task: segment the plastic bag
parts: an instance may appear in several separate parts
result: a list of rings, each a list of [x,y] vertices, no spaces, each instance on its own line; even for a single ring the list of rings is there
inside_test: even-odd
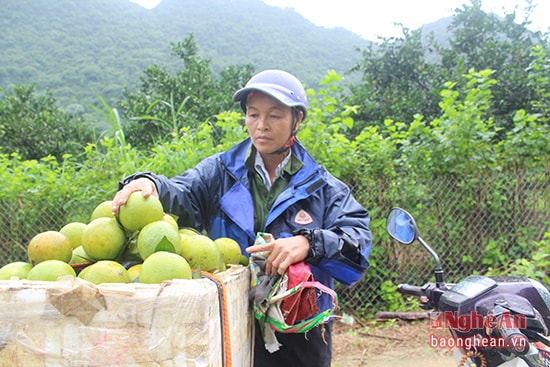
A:
[[[263,252],[252,254],[250,260],[252,272],[252,281],[251,298],[253,305],[255,318],[259,321],[267,350],[271,352],[278,350],[280,345],[275,336],[274,331],[285,333],[304,333],[319,325],[327,322],[332,319],[333,314],[338,304],[338,298],[334,290],[315,280],[308,263],[302,262],[291,265],[282,277],[265,274],[265,263],[269,253]],[[259,233],[256,240],[255,244],[265,243],[273,240],[271,234]]]

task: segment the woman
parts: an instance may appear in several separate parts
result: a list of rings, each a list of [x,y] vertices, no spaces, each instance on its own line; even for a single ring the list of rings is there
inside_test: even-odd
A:
[[[170,179],[164,176],[147,172],[135,174],[124,180],[113,200],[113,214],[117,214],[119,208],[133,191],[141,190],[144,196],[156,195],[163,204],[165,211],[177,215],[179,226],[206,230],[210,238],[229,237],[235,239],[247,254],[262,251],[270,251],[264,270],[269,274],[284,274],[290,265],[302,261],[309,264],[315,279],[332,288],[335,279],[347,286],[359,281],[367,269],[371,245],[370,220],[368,212],[353,198],[348,187],[334,177],[316,162],[296,139],[296,134],[308,111],[306,94],[301,82],[289,73],[279,70],[266,70],[252,77],[245,87],[234,94],[233,101],[239,102],[245,114],[245,122],[249,137],[228,151],[207,158],[181,175]],[[332,322],[314,328],[305,334],[276,334],[282,346],[277,352],[271,353],[266,350],[257,323],[255,345],[254,366],[330,366]],[[253,246],[257,232],[266,232],[273,235],[275,241]]]

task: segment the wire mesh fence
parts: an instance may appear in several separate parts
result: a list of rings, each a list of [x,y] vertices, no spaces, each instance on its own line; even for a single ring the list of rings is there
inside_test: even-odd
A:
[[[424,181],[407,178],[413,181],[408,187],[418,190],[413,194],[392,195],[389,200],[380,192],[391,192],[402,183],[395,182],[381,183],[384,187],[360,188],[361,196],[374,198],[363,202],[367,208],[376,208],[376,213],[384,222],[373,235],[372,265],[364,279],[359,283],[349,288],[338,285],[337,289],[345,309],[358,312],[384,306],[380,299],[383,293],[382,284],[408,283],[418,285],[434,280],[433,273],[435,262],[431,255],[418,243],[407,246],[399,244],[389,238],[385,232],[385,217],[393,206],[398,206],[410,212],[415,218],[421,236],[438,254],[448,282],[453,283],[468,275],[482,274],[492,267],[506,271],[506,265],[520,258],[531,258],[537,242],[543,239],[544,235],[550,228],[550,182],[548,172],[527,171],[514,175],[509,172],[487,173],[482,176],[446,176]],[[356,185],[354,191],[359,192]]]
[[[355,195],[372,214],[373,248],[371,259],[371,267],[363,280],[351,287],[336,286],[344,310],[362,313],[367,310],[381,307],[383,284],[413,283],[422,284],[430,279],[434,268],[433,258],[419,245],[404,246],[391,241],[385,232],[385,217],[392,206],[399,206],[410,212],[416,219],[422,237],[439,254],[448,281],[453,282],[462,277],[476,272],[483,273],[488,267],[505,264],[518,258],[529,257],[533,250],[532,244],[542,239],[550,224],[550,183],[548,172],[528,171],[520,173],[489,173],[484,176],[448,176],[421,180],[415,177],[401,178],[395,181],[378,178],[370,181],[351,182],[350,186]],[[73,203],[53,196],[51,200],[35,199],[29,193],[23,197],[0,200],[0,266],[15,260],[26,260],[26,247],[31,238],[38,233],[47,230],[57,230],[70,221],[87,221],[97,202],[90,203],[88,208],[79,201]]]

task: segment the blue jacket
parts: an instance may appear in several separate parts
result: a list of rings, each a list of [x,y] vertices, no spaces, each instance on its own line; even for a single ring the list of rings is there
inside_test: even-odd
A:
[[[301,229],[309,229],[306,233],[310,240],[311,251],[306,261],[310,264],[315,279],[333,288],[333,278],[348,286],[359,281],[369,266],[368,259],[371,249],[371,233],[369,229],[370,218],[368,213],[352,196],[348,187],[330,174],[313,159],[297,141],[292,152],[305,164],[292,178],[290,183],[276,200],[268,214],[264,232],[271,233],[276,238],[291,236]],[[178,216],[179,227],[191,227],[200,231],[206,230],[210,238],[229,237],[235,239],[243,249],[253,244],[255,239],[253,206],[248,171],[244,164],[251,141],[247,139],[226,152],[219,153],[205,159],[195,167],[186,171],[182,175],[171,178],[146,172],[136,174],[126,179],[122,184],[138,177],[147,177],[154,181],[165,211]]]

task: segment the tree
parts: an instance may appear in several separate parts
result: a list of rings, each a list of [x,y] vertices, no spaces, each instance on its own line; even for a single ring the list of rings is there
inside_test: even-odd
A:
[[[236,108],[231,98],[233,92],[240,87],[251,77],[253,70],[252,65],[236,66],[231,66],[223,70],[217,80],[210,66],[210,60],[201,59],[192,33],[181,42],[171,43],[173,55],[179,57],[182,63],[182,68],[173,76],[166,70],[154,64],[145,71],[145,77],[141,77],[141,85],[136,92],[124,91],[125,100],[120,102],[125,115],[130,122],[126,128],[126,137],[129,142],[139,147],[150,147],[156,140],[163,139],[172,135],[177,136],[182,127],[193,127],[204,121],[212,121],[218,113]]]
[[[363,60],[354,66],[353,71],[358,71],[363,75],[360,83],[350,86],[351,94],[346,100],[348,104],[360,106],[356,120],[356,132],[369,125],[383,127],[384,120],[391,119],[398,121],[411,121],[417,113],[429,118],[435,117],[439,111],[437,90],[442,81],[436,66],[426,61],[426,54],[430,51],[422,44],[421,30],[411,31],[403,27],[403,38],[381,38],[381,43],[375,46],[371,46],[362,51]]]
[[[481,10],[482,0],[471,0],[471,5],[457,10],[449,29],[451,33],[450,48],[439,48],[442,58],[441,72],[445,75],[447,80],[456,80],[458,76],[471,69],[480,70],[489,69],[494,71],[493,77],[499,81],[492,89],[493,95],[493,105],[491,113],[494,117],[498,126],[507,130],[513,127],[512,117],[517,110],[524,109],[531,112],[531,102],[537,98],[537,92],[529,82],[530,65],[536,60],[532,50],[538,44],[548,51],[548,40],[542,35],[533,33],[528,30],[529,21],[525,20],[520,23],[516,23],[516,13],[508,14],[501,18],[494,14],[487,14]],[[527,0],[527,12],[533,11],[531,0]]]
[[[34,85],[27,86],[16,85],[11,94],[0,88],[4,98],[0,98],[0,151],[7,154],[17,152],[23,160],[40,159],[49,155],[56,157],[58,160],[62,160],[64,154],[81,155],[84,147],[87,143],[94,141],[94,132],[92,128],[81,120],[60,110],[55,107],[55,100],[49,92],[41,96],[34,96]]]
[[[447,30],[448,45],[439,44],[433,35],[423,35],[420,29],[412,32],[403,27],[403,38],[381,38],[381,43],[361,51],[363,59],[351,70],[361,72],[361,82],[350,86],[351,96],[344,95],[345,102],[360,106],[355,132],[369,125],[381,127],[386,119],[403,122],[410,124],[419,114],[427,122],[439,116],[440,93],[448,81],[466,81],[461,77],[471,71],[492,70],[498,83],[492,86],[492,101],[490,110],[486,111],[487,115],[494,116],[496,126],[508,130],[513,127],[512,117],[517,110],[524,109],[528,112],[539,110],[541,103],[532,102],[545,97],[543,90],[549,90],[550,70],[548,59],[541,63],[540,52],[548,54],[549,44],[545,35],[529,31],[527,19],[517,24],[515,12],[500,18],[494,14],[487,14],[481,10],[481,0],[472,0],[470,4],[457,9]],[[541,90],[541,83],[532,83],[533,73],[537,73],[536,79],[546,78],[545,89]],[[526,0],[528,11],[532,11],[531,0]],[[536,52],[532,51],[537,46],[543,50]]]

